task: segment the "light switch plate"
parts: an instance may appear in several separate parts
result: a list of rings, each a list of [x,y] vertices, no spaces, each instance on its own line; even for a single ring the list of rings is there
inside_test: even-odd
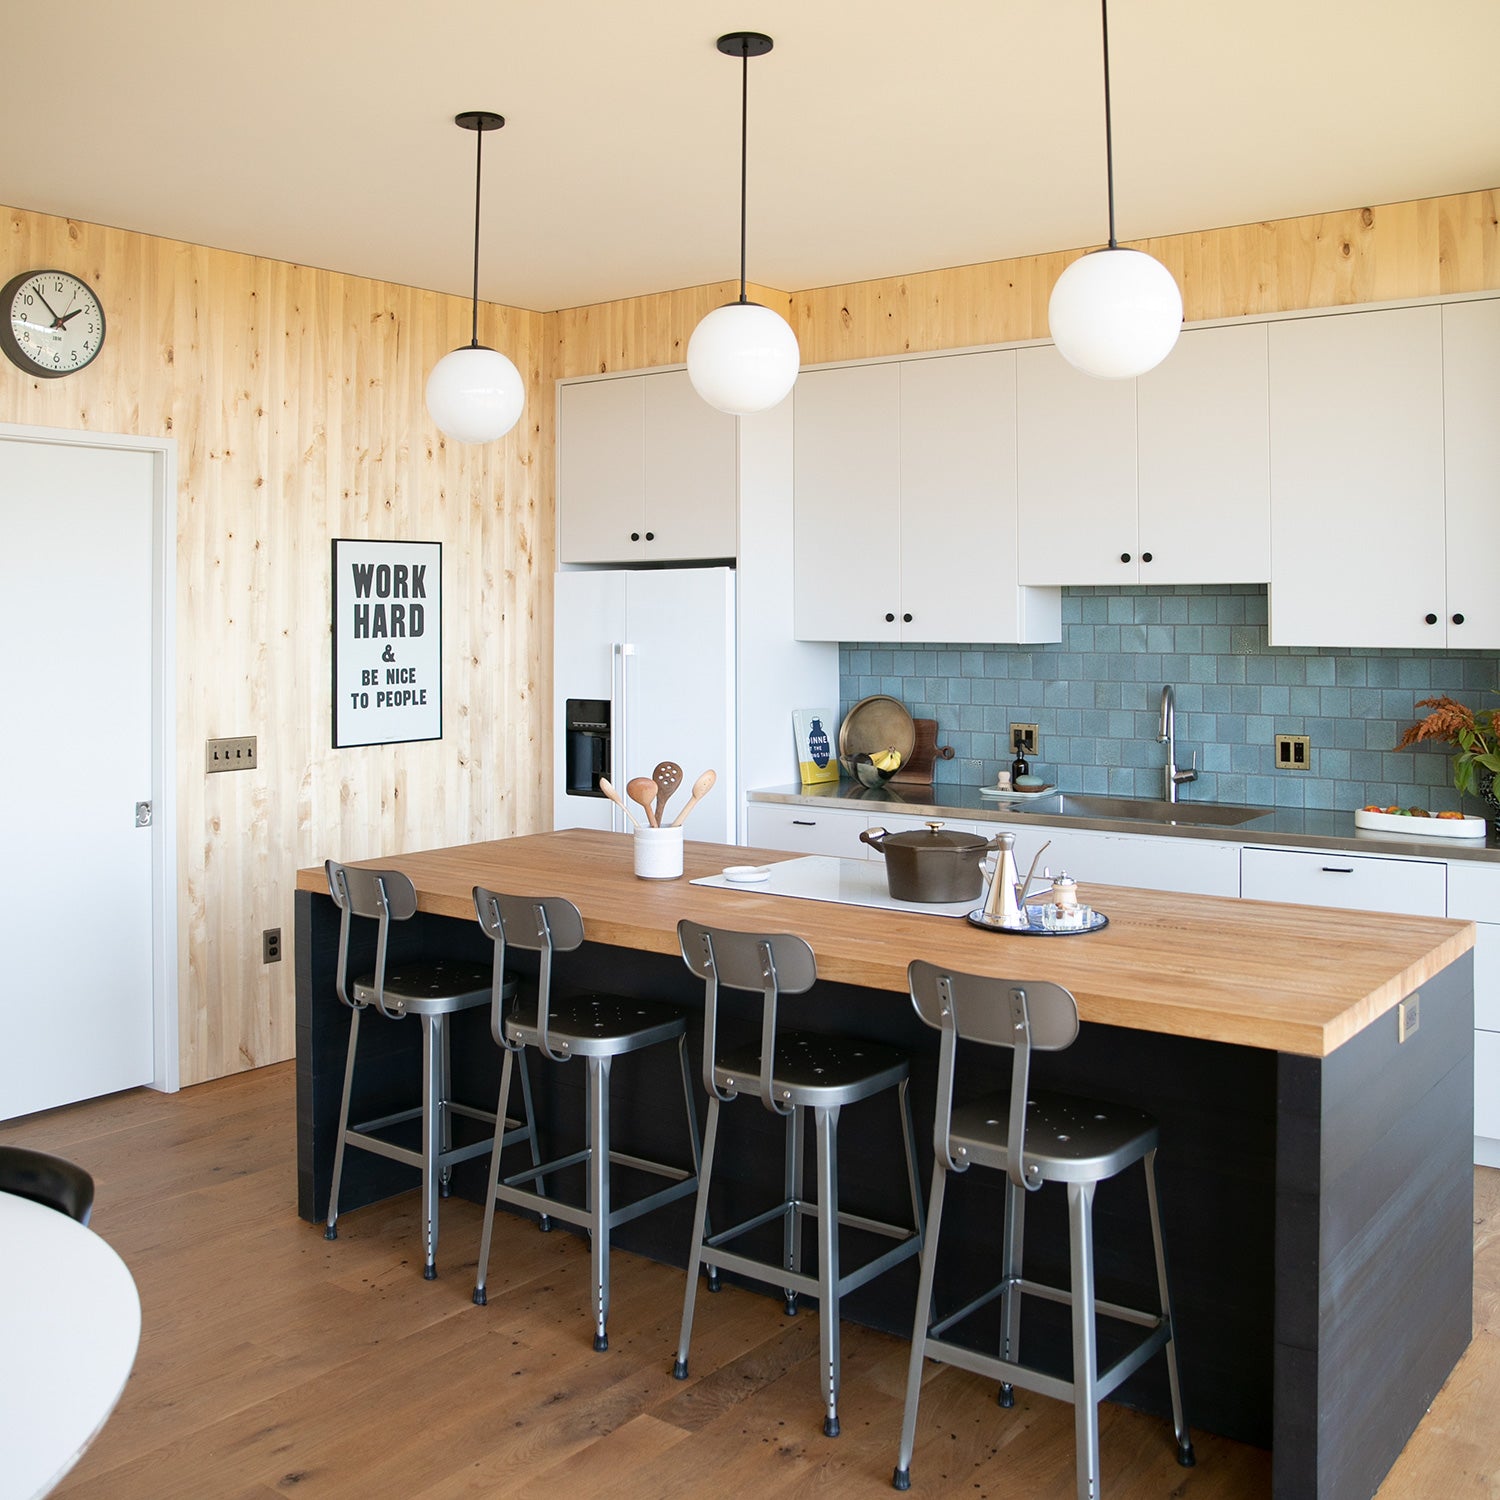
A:
[[[257,765],[257,736],[251,736],[212,739],[206,740],[206,753],[205,768],[206,773],[254,769]]]

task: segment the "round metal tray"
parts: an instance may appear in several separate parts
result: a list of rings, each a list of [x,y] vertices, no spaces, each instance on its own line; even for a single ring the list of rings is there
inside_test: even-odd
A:
[[[1025,910],[1030,923],[1026,928],[1003,928],[987,919],[985,912],[981,909],[967,913],[967,919],[971,924],[988,931],[1018,936],[1059,937],[1068,937],[1097,932],[1108,925],[1108,918],[1104,913],[1094,910],[1091,924],[1083,927],[1062,929],[1054,929],[1045,927],[1035,906],[1029,906]]]
[[[890,695],[874,695],[863,699],[852,707],[839,728],[838,751],[840,757],[849,758],[859,754],[875,754],[892,747],[900,754],[903,764],[909,761],[916,742],[916,728],[912,716],[904,705]]]

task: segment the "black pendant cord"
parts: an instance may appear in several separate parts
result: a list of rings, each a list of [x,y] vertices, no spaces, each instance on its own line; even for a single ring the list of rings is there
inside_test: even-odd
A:
[[[482,145],[484,129],[476,129],[476,178],[472,310],[471,348],[479,348],[477,336],[477,317],[480,239],[480,214],[482,171]]]
[[[1107,0],[1101,0],[1103,52],[1106,153],[1109,230],[1108,248],[1117,249],[1115,218],[1114,182],[1112,156],[1112,132]]]
[[[747,150],[748,128],[748,63],[750,54],[748,38],[742,44],[742,113],[740,235],[740,290],[739,303],[747,303],[746,286],[746,231],[747,209]]]

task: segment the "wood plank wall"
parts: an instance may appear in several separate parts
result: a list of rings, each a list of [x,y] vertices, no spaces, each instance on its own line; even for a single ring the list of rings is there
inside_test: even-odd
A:
[[[546,314],[485,306],[482,334],[516,360],[529,389],[526,417],[513,435],[485,450],[449,449],[424,415],[422,383],[438,356],[468,339],[468,302],[456,298],[5,208],[0,281],[27,267],[58,266],[80,273],[103,297],[110,328],[104,354],[77,377],[43,382],[0,367],[0,421],[177,438],[179,446],[177,633],[180,1006],[184,1084],[293,1055],[292,962],[261,966],[258,935],[270,925],[292,934],[292,872],[334,854],[350,857],[508,835],[546,827],[554,513],[554,378],[682,363],[695,322],[738,290],[731,281]],[[1180,277],[1189,320],[1500,288],[1500,191],[1486,191],[1142,242]],[[341,535],[442,540],[445,549],[445,734],[439,743],[336,751],[329,749],[328,539]],[[1076,251],[790,293],[752,286],[751,295],[789,316],[808,364],[1043,337],[1050,286]],[[203,740],[243,732],[260,736],[258,771],[204,777]]]
[[[1491,190],[1141,241],[1132,245],[1161,259],[1179,280],[1188,322],[1500,288],[1500,191]],[[1058,275],[1080,252],[1072,251],[797,292],[792,297],[792,320],[804,365],[1047,337],[1047,302]]]
[[[485,448],[448,447],[426,416],[422,389],[432,363],[471,336],[468,300],[7,209],[0,281],[27,267],[64,267],[85,277],[106,307],[108,338],[96,363],[66,380],[38,380],[0,365],[0,422],[175,438],[178,444],[177,714],[181,1074],[184,1085],[292,1056],[294,963],[260,964],[261,929],[280,926],[290,949],[295,869],[334,856],[351,858],[531,831],[543,826],[551,635],[553,399],[545,316],[495,307],[482,308],[481,334],[516,360],[529,387],[526,415],[511,436]],[[441,741],[384,748],[330,749],[330,539],[335,536],[435,540],[444,543],[444,734]],[[205,738],[258,734],[257,770],[205,776]]]

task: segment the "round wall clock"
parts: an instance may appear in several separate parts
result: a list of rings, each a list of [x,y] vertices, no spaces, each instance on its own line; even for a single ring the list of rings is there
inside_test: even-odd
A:
[[[15,365],[32,375],[48,378],[64,376],[86,367],[99,354],[105,335],[105,319],[100,301],[88,285],[70,272],[49,269],[25,272],[9,280],[0,291],[0,348]]]

